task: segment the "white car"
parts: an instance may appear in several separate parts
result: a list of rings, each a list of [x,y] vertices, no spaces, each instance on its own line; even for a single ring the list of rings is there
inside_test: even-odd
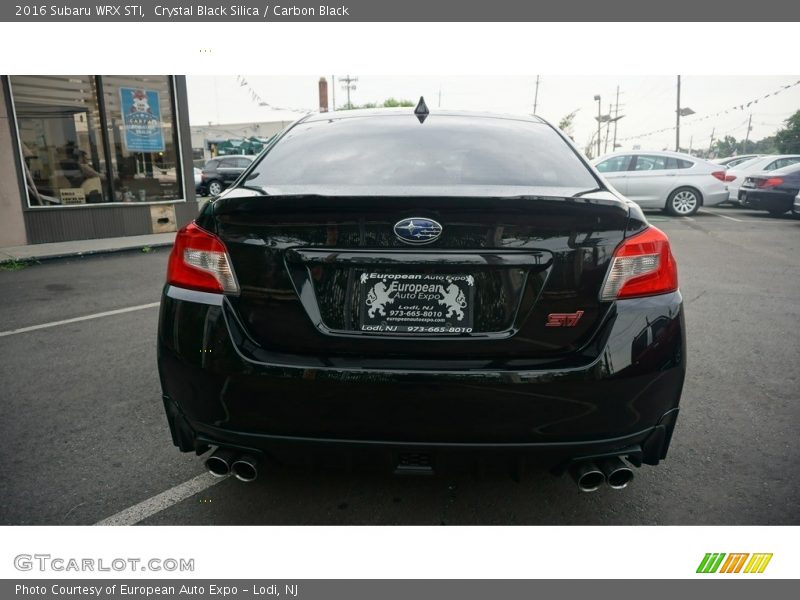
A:
[[[728,199],[732,202],[739,203],[738,195],[740,186],[747,176],[753,173],[764,171],[770,171],[782,168],[800,162],[800,155],[767,155],[748,160],[734,167],[727,170],[725,178],[728,188]]]
[[[800,190],[794,200],[793,205],[792,213],[796,215],[800,215]]]
[[[726,171],[720,165],[682,153],[660,151],[619,152],[607,155],[593,161],[596,168],[617,191],[643,208],[658,208],[676,216],[689,216],[695,214],[701,206],[713,206],[728,200],[728,192],[724,183]]]

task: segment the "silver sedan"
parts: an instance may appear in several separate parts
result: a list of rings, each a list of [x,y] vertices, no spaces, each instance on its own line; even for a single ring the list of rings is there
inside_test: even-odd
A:
[[[725,170],[720,165],[682,153],[659,151],[643,152],[619,152],[607,155],[593,161],[596,168],[620,193],[643,208],[658,208],[676,216],[689,216],[695,214],[701,206],[713,206],[724,202],[729,198],[725,183]]]

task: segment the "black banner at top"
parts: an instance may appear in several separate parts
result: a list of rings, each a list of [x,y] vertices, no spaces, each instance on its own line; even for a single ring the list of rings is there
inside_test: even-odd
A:
[[[112,0],[65,0],[45,2],[13,1],[0,3],[0,21],[13,22],[301,22],[586,22],[704,22],[710,23],[709,38],[725,38],[724,30],[714,30],[712,23],[729,22],[747,22],[800,21],[800,3],[783,0],[761,0],[757,5],[719,0],[669,0],[665,2],[644,2],[640,0],[569,0],[565,2],[550,0],[381,0],[285,0],[122,0],[121,4]]]

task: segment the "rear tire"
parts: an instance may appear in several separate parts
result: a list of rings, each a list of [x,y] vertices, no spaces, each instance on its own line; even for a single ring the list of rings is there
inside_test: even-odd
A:
[[[701,195],[696,189],[688,187],[682,187],[673,191],[669,196],[665,207],[667,212],[671,215],[684,217],[693,215],[697,213],[701,204]]]
[[[787,212],[789,212],[787,210],[775,209],[771,209],[773,210],[768,210],[768,212],[771,216],[775,217],[779,217],[783,215]]]

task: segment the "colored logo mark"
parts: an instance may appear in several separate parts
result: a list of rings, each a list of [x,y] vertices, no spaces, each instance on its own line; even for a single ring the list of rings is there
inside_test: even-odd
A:
[[[752,554],[746,553],[706,553],[696,571],[698,573],[756,573],[763,573],[770,561],[773,555],[772,553],[756,553]]]

